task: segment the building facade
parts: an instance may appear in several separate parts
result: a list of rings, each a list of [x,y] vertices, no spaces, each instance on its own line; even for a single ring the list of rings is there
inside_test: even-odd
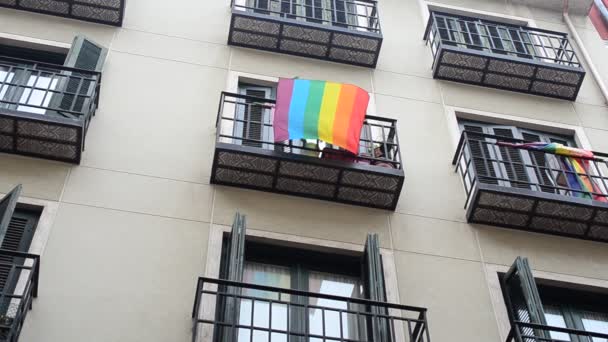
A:
[[[608,335],[608,64],[604,24],[608,24],[607,0],[505,0],[175,0],[0,0],[0,215],[0,340],[35,342],[108,341],[484,341],[606,341]],[[280,77],[354,84],[371,96],[357,154],[350,154],[315,139],[274,142],[272,122]]]

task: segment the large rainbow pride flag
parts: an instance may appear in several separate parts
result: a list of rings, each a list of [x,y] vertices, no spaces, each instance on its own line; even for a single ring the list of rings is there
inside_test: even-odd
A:
[[[281,78],[279,82],[273,122],[275,142],[293,139],[318,139],[330,144],[341,147],[353,153],[358,153],[360,135],[369,101],[369,95],[365,90],[353,85],[322,81],[298,79],[287,79]]]
[[[573,190],[571,196],[583,198],[592,198],[597,201],[608,202],[608,200],[601,189],[590,176],[589,160],[595,157],[592,151],[566,146],[562,144],[556,143],[533,142],[529,143],[518,143],[498,142],[498,146],[506,146],[529,150],[546,152],[565,157],[559,158],[562,169],[564,172],[568,187]]]

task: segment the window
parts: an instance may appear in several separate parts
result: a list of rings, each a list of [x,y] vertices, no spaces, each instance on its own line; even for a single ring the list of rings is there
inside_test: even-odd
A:
[[[262,142],[273,142],[274,137],[273,134],[271,116],[271,107],[265,106],[263,102],[255,99],[238,99],[243,105],[237,105],[235,114],[234,135],[238,137],[242,137],[248,139],[241,141],[243,145],[263,148],[266,149],[275,149],[271,144]],[[255,85],[254,84],[240,83],[238,89],[239,94],[245,95],[253,98],[264,99],[276,99],[276,87]]]
[[[451,14],[447,15],[440,13],[433,13],[437,26],[439,34],[444,44],[480,50],[489,50],[496,53],[505,54],[521,57],[528,58],[535,55],[534,50],[533,37],[527,32],[522,30],[517,26],[511,26],[507,24],[495,22],[470,17],[462,17]]]
[[[538,29],[528,26],[528,23],[517,23],[506,22],[499,16],[484,19],[477,17],[473,14],[455,14],[445,13],[440,10],[431,12],[431,18],[435,26],[429,31],[431,43],[438,39],[435,35],[440,36],[441,44],[491,53],[534,60],[547,63],[553,63],[577,67],[578,63],[574,52],[564,35],[555,32]],[[434,56],[439,47],[436,43],[431,45]]]
[[[386,338],[388,324],[380,319],[371,324],[368,316],[353,313],[368,310],[360,305],[343,300],[314,297],[314,293],[345,298],[365,298],[386,303],[382,265],[377,236],[368,237],[365,253],[358,255],[314,251],[295,246],[287,246],[247,239],[244,217],[237,214],[230,236],[225,237],[223,244],[220,278],[252,285],[261,285],[303,291],[311,295],[283,296],[274,292],[256,289],[227,287],[226,292],[243,297],[233,302],[230,298],[219,299],[217,315],[222,316],[224,322],[233,322],[240,327],[236,332],[227,328],[215,335],[232,341],[233,334],[236,341],[268,341],[270,332],[273,341],[290,341],[298,335],[312,335],[310,341],[321,341],[325,338],[358,341],[368,340],[367,336],[380,336]],[[370,310],[382,315],[384,309],[375,307]],[[285,305],[286,301],[293,305]]]
[[[501,281],[504,296],[516,341],[535,341],[539,340],[548,341],[597,342],[608,342],[608,296],[597,289],[593,291],[585,291],[573,288],[573,284],[564,284],[557,286],[553,283],[544,283],[541,279],[538,285],[532,274],[527,259],[519,257],[508,272],[502,276]],[[589,336],[583,332],[599,333],[599,335]],[[527,323],[541,324],[541,326],[526,326]]]
[[[568,188],[568,183],[564,174],[565,169],[562,163],[562,158],[539,151],[529,151],[499,146],[495,143],[503,138],[507,141],[517,141],[557,143],[572,147],[576,147],[573,137],[554,134],[522,128],[514,126],[498,125],[473,121],[459,120],[459,127],[461,131],[467,131],[470,142],[470,151],[476,173],[479,177],[479,181],[488,184],[519,188],[545,192],[567,194],[562,188]]]
[[[18,206],[17,202],[21,191],[21,186],[18,186],[3,198],[0,201],[0,288],[2,292],[0,294],[0,338],[7,335],[11,329],[13,320],[16,319],[17,310],[16,306],[21,305],[21,301],[15,298],[21,293],[17,288],[18,282],[25,275],[26,269],[22,268],[26,262],[25,258],[10,255],[10,252],[17,252],[28,253],[40,215],[40,211],[33,208]]]
[[[236,0],[236,6],[260,14],[280,16],[291,19],[302,20],[313,23],[331,25],[365,31],[369,29],[375,29],[377,25],[377,16],[375,4],[372,2],[364,0],[297,0],[291,1],[269,0]]]
[[[86,76],[62,67],[100,71],[105,60],[106,49],[79,35],[74,41],[70,50],[61,52],[55,50],[47,50],[39,45],[35,48],[22,46],[21,42],[6,41],[0,45],[2,52],[0,59],[0,109],[4,108],[34,114],[67,117],[73,117],[73,112],[80,112],[90,105],[93,82]]]

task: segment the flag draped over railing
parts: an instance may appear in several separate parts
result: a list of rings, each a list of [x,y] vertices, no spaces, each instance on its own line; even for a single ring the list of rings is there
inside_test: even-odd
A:
[[[338,146],[356,154],[359,148],[360,135],[369,101],[369,95],[365,90],[353,85],[322,81],[298,79],[287,79],[281,78],[278,85],[277,98],[273,121],[275,142],[297,139],[318,139],[330,144]]]
[[[503,146],[550,153],[564,157],[558,158],[566,180],[568,188],[572,190],[572,196],[583,198],[592,198],[597,201],[608,202],[608,200],[599,186],[594,181],[591,176],[592,174],[589,168],[589,161],[595,158],[593,152],[587,150],[566,146],[562,144],[556,143],[533,142],[527,143],[520,143],[498,142],[498,146]]]

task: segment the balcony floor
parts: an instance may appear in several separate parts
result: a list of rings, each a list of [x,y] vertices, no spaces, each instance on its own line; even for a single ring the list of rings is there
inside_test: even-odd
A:
[[[404,181],[404,174],[401,170],[369,165],[357,164],[286,153],[245,146],[217,142],[212,170],[211,183],[292,195],[383,209],[395,210]]]
[[[471,196],[471,201],[468,208],[467,215],[468,222],[498,226],[533,232],[551,234],[589,240],[608,242],[608,203],[537,191],[481,183],[477,185]]]
[[[535,60],[450,46],[441,45],[433,69],[434,78],[500,89],[574,101],[577,96],[586,73],[582,68],[568,67],[557,64],[543,63]]]

